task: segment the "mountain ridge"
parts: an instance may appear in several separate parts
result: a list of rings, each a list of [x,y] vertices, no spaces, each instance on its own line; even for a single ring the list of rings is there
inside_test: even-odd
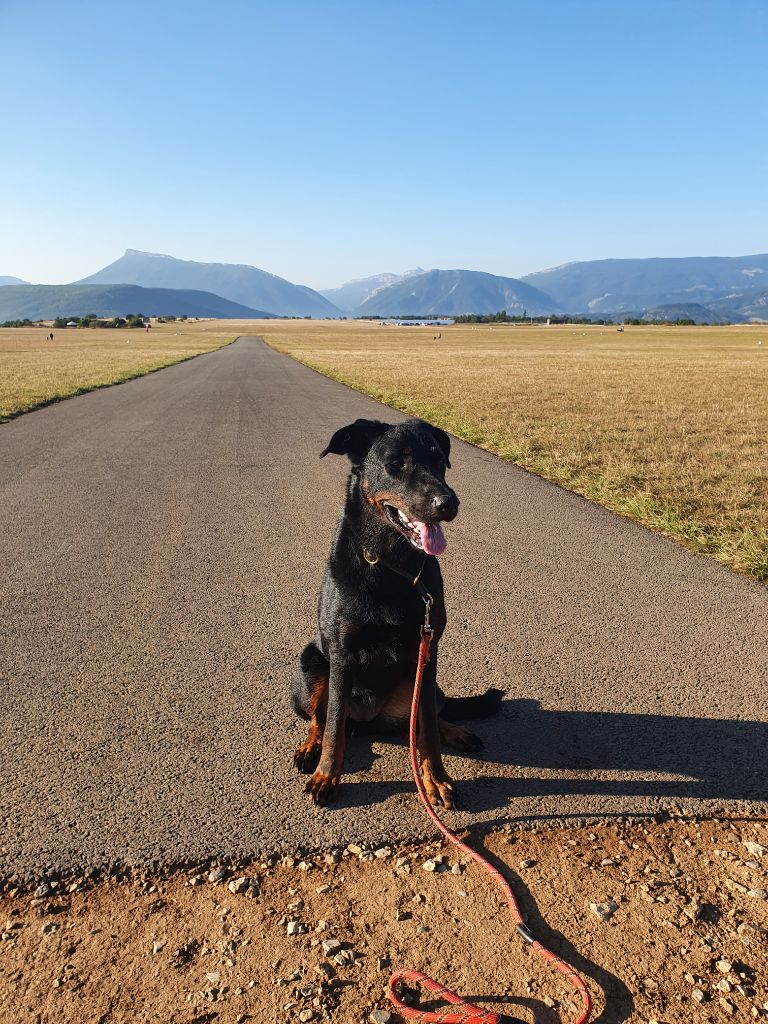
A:
[[[561,309],[552,297],[518,279],[489,274],[481,271],[433,269],[401,280],[376,292],[363,302],[354,312],[356,316],[439,315],[452,316],[470,313],[495,313],[503,309],[509,313],[521,313],[525,311],[533,315],[544,315],[557,312]]]
[[[366,300],[384,288],[410,277],[425,273],[424,269],[419,267],[401,274],[387,273],[382,273],[368,277],[351,279],[337,288],[320,290],[321,294],[343,311],[349,312],[357,308]]]
[[[745,293],[768,291],[768,254],[753,254],[739,257],[658,257],[577,261],[525,275],[520,279],[549,293],[568,312],[598,315],[624,312],[639,308],[690,302],[708,306],[730,296],[734,310],[739,310],[739,297]],[[766,288],[755,288],[756,281],[763,281]]]
[[[253,309],[264,310],[278,316],[303,316],[332,317],[341,316],[341,311],[319,293],[307,286],[294,284],[283,278],[247,264],[207,263],[179,259],[169,255],[128,248],[124,254],[111,264],[75,283],[79,285],[94,284],[125,284],[172,289],[201,290]]]
[[[711,316],[713,321],[768,321],[768,253],[731,257],[712,256],[625,258],[568,262],[517,278],[464,269],[413,269],[402,274],[384,273],[351,280],[334,289],[318,292],[247,264],[202,263],[128,247],[118,261],[68,286],[37,286],[11,276],[0,276],[6,311],[14,297],[7,288],[39,288],[38,299],[55,295],[45,288],[79,288],[95,285],[123,286],[197,294],[196,298],[163,295],[164,308],[171,316],[174,304],[189,315],[254,317],[264,315],[325,317],[490,314],[503,310],[514,315],[566,314],[617,319],[632,316],[652,318],[662,310],[689,310],[693,319]],[[29,310],[44,308],[20,291],[14,298]],[[243,300],[258,295],[265,301]],[[8,314],[7,319],[23,318]]]

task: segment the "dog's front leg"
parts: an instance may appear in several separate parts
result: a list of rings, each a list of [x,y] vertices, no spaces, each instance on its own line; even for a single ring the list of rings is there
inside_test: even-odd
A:
[[[425,667],[419,705],[418,747],[420,758],[420,770],[425,789],[432,806],[454,807],[455,788],[443,765],[440,746],[440,737],[437,708],[437,649],[434,645],[429,663]]]
[[[332,657],[329,677],[327,710],[320,759],[317,767],[306,786],[306,791],[315,804],[323,806],[332,800],[341,775],[345,748],[345,731],[349,708],[349,695],[351,688],[348,671],[339,659]]]

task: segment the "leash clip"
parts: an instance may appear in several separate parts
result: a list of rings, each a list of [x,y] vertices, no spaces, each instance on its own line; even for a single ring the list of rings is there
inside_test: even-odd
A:
[[[421,633],[422,637],[428,636],[431,638],[434,632],[434,630],[430,623],[430,613],[434,600],[426,590],[422,596],[425,606],[425,611],[424,622],[421,628]]]

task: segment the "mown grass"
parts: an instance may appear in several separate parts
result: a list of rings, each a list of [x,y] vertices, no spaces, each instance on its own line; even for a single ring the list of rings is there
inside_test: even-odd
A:
[[[269,343],[315,369],[410,414],[420,416],[527,469],[765,582],[768,576],[768,327],[696,328],[628,327],[621,334],[613,328],[458,326],[440,329],[440,342],[432,328],[396,328],[352,322],[337,324],[288,321],[263,323],[259,329]]]
[[[26,328],[0,329],[0,422],[43,405],[102,387],[122,382],[215,349],[231,342],[237,335],[230,322],[217,321],[214,330],[205,330],[206,324],[154,324],[149,332],[136,329],[78,329],[54,330],[54,342],[45,340],[51,328]]]

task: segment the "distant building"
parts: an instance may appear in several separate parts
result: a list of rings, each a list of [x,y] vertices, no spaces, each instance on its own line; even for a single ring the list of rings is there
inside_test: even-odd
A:
[[[73,320],[71,320],[67,322],[66,327],[77,327],[78,323]]]

